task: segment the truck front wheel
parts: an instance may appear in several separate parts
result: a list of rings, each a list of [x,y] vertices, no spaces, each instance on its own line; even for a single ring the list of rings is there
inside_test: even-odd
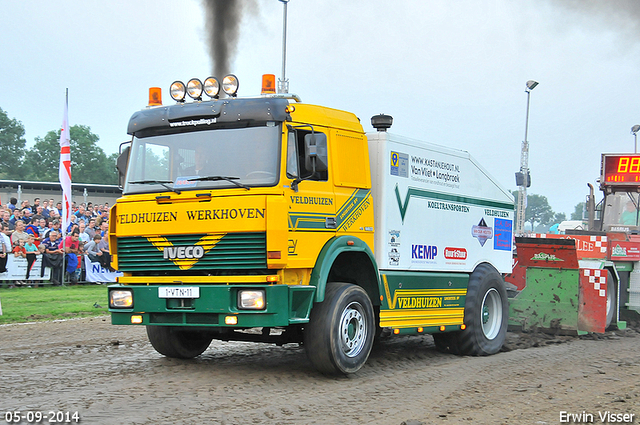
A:
[[[200,332],[187,331],[175,327],[167,326],[147,326],[146,328],[149,341],[157,352],[168,357],[183,359],[188,359],[196,357],[204,352],[208,348],[213,338]]]
[[[304,329],[304,342],[306,353],[313,365],[322,373],[332,375],[353,373],[360,369],[366,361],[370,353],[375,334],[374,311],[370,300],[366,292],[359,286],[346,283],[328,283],[323,302],[315,305],[311,312],[309,324]]]
[[[506,337],[508,313],[508,301],[505,286],[501,275],[491,266],[487,264],[480,264],[470,276],[465,305],[464,321],[466,329],[458,332],[438,334],[433,334],[437,349],[463,355],[488,355],[497,353],[501,349]]]

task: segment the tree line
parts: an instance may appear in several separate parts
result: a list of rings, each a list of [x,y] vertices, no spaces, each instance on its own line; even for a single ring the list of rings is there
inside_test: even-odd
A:
[[[59,146],[60,129],[50,131],[43,137],[36,137],[34,146],[26,150],[25,130],[23,124],[14,118],[10,118],[5,111],[0,108],[0,179],[11,180],[23,180],[49,182],[55,182],[59,180],[60,144]],[[107,155],[102,148],[98,145],[99,137],[91,131],[90,127],[82,125],[70,126],[72,182],[77,183],[102,184],[117,184],[118,177],[115,165],[117,153]]]

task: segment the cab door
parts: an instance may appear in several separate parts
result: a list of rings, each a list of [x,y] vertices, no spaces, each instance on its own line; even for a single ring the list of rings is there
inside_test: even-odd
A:
[[[373,204],[371,193],[371,182],[367,139],[364,134],[338,129],[332,131],[331,144],[332,152],[334,152],[332,164],[334,188],[336,203],[336,213],[337,235],[351,235],[359,238],[366,242],[373,252],[374,221]]]
[[[288,126],[287,139],[287,167],[286,174],[291,183],[286,193],[288,206],[288,251],[289,267],[296,268],[310,268],[314,266],[320,250],[331,237],[335,236],[337,227],[335,199],[332,178],[329,171],[331,167],[326,170],[320,165],[314,172],[314,164],[305,153],[310,148],[305,146],[305,137],[307,137],[307,146],[311,135],[322,137],[328,140],[329,136],[324,128],[299,125]]]

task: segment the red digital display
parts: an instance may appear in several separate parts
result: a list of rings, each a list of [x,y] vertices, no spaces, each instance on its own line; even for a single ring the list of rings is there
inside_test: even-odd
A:
[[[618,185],[640,186],[640,154],[626,155],[620,155],[602,154],[602,169],[601,184],[613,186]]]

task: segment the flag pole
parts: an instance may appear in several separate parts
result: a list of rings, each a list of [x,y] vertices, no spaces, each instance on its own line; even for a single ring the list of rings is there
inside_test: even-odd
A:
[[[70,133],[68,121],[68,88],[66,88],[63,123],[60,135],[60,157],[59,178],[62,190],[62,205],[63,207],[61,221],[62,221],[61,232],[63,240],[62,246],[63,251],[61,284],[64,285],[66,270],[65,259],[66,261],[66,239],[68,223],[70,214],[69,209],[71,206],[71,180],[70,157]]]

